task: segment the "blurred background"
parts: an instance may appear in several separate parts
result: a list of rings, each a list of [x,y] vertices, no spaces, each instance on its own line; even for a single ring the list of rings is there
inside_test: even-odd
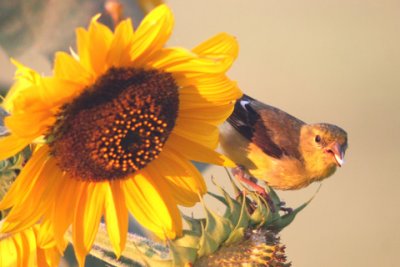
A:
[[[287,255],[295,267],[371,266],[398,266],[396,259],[400,246],[400,212],[398,206],[400,202],[400,84],[400,1],[340,0],[332,1],[310,0],[286,1],[258,0],[245,1],[239,0],[167,0],[175,15],[175,30],[168,44],[192,47],[215,34],[224,31],[236,36],[240,44],[240,55],[229,74],[239,85],[244,92],[266,103],[278,107],[307,122],[327,122],[336,124],[347,130],[349,137],[349,147],[346,157],[346,164],[332,177],[322,183],[322,187],[310,205],[298,215],[294,222],[281,233],[281,240],[287,247]],[[11,56],[27,65],[48,74],[51,73],[51,55],[56,50],[66,50],[74,45],[74,28],[79,25],[86,26],[91,16],[103,8],[103,1],[24,1],[20,0],[0,3],[0,87],[6,90],[12,82],[14,69],[7,59]],[[298,206],[313,196],[319,185],[315,184],[306,189],[279,193],[289,206]],[[213,191],[210,179],[212,175],[228,189],[225,169],[213,167],[205,170],[204,175]],[[121,2],[127,7],[126,15],[135,17],[136,25],[143,14],[133,0]],[[201,217],[202,207],[195,207],[184,211]],[[220,206],[209,199],[207,205],[218,210]]]

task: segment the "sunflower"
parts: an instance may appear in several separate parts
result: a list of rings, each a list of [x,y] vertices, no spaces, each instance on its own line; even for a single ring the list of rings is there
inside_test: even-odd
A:
[[[104,218],[117,257],[124,248],[128,225],[128,210],[145,227],[160,237],[172,239],[182,234],[182,223],[178,205],[193,206],[206,191],[205,181],[190,161],[196,161],[222,165],[232,165],[230,161],[214,151],[218,143],[218,126],[232,113],[234,101],[242,95],[235,83],[227,78],[225,74],[237,56],[238,46],[235,38],[225,33],[218,34],[190,51],[182,48],[163,48],[172,31],[173,19],[171,11],[163,4],[147,14],[135,32],[129,18],[117,25],[114,32],[97,21],[99,16],[92,18],[88,30],[77,28],[77,52],[72,51],[70,55],[63,52],[56,53],[53,76],[43,77],[33,70],[17,62],[16,81],[3,102],[3,106],[9,113],[4,122],[12,134],[0,140],[0,159],[8,158],[30,144],[35,144],[34,153],[0,204],[0,209],[11,209],[1,230],[10,233],[20,231],[40,221],[41,227],[39,234],[41,242],[45,243],[54,238],[60,249],[64,243],[64,234],[71,224],[75,251],[81,266],[93,243],[100,221]]]
[[[61,254],[53,243],[53,245],[44,249],[37,246],[38,242],[38,236],[39,226],[35,225],[15,234],[0,234],[0,266],[4,267],[11,266],[23,267],[28,266],[56,266],[60,260]]]

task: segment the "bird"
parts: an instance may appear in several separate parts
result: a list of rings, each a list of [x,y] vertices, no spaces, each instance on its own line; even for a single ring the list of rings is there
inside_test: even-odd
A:
[[[220,152],[233,161],[238,166],[232,172],[240,180],[261,193],[265,191],[263,187],[257,184],[257,180],[261,180],[274,189],[283,190],[294,190],[303,188],[314,182],[320,181],[332,175],[338,167],[343,166],[345,153],[348,146],[348,139],[346,131],[335,125],[327,123],[318,123],[308,124],[278,108],[265,104],[245,94],[236,101],[233,112],[229,118],[220,126]]]

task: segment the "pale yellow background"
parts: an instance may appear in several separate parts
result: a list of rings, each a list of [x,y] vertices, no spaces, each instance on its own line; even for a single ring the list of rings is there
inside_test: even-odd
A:
[[[282,234],[282,242],[287,245],[287,254],[295,267],[380,266],[400,266],[397,261],[400,251],[400,88],[400,1],[368,1],[346,0],[336,1],[306,0],[278,1],[260,0],[256,1],[234,0],[169,0],[176,17],[175,32],[169,44],[191,46],[218,32],[225,31],[236,36],[240,44],[240,55],[229,75],[238,82],[243,91],[267,103],[279,107],[308,122],[330,122],[341,126],[348,131],[350,145],[346,158],[347,162],[334,176],[324,182],[320,192],[313,201]],[[292,205],[300,204],[312,196],[318,186],[295,192],[285,192],[280,195]],[[206,172],[207,180],[212,173],[219,178],[225,175],[220,169],[213,169]]]

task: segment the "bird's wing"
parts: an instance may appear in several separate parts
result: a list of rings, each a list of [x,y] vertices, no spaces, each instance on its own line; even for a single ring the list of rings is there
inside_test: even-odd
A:
[[[300,131],[301,127],[304,123],[296,118],[278,109],[260,102],[246,95],[245,95],[236,102],[233,114],[228,118],[228,122],[247,139],[255,144],[271,157],[280,158],[285,155],[286,156],[300,158],[299,145]]]

